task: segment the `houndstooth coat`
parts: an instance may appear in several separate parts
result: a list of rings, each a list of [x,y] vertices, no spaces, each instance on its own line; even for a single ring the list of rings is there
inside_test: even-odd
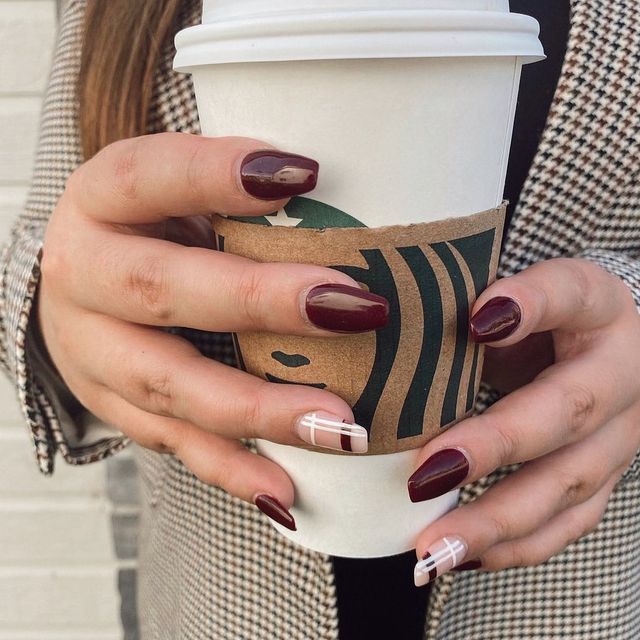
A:
[[[639,0],[572,0],[572,27],[565,65],[543,138],[513,220],[502,261],[501,275],[508,276],[537,261],[563,255],[588,257],[625,280],[640,305],[640,7]],[[330,557],[300,549],[276,534],[263,515],[254,508],[196,480],[175,458],[139,451],[145,495],[141,537],[140,604],[143,640],[329,640],[338,638],[336,595]],[[425,633],[426,640],[524,639],[637,640],[640,632],[640,465],[637,460],[617,487],[600,528],[541,567],[512,569],[495,574],[445,575],[432,589]],[[16,387],[41,471],[52,474],[56,450],[71,465],[95,462],[122,449],[127,443],[120,433],[82,413],[68,411],[63,384],[52,384],[29,336],[29,323],[39,275],[39,257],[45,225],[70,173],[81,162],[74,91],[78,71],[84,0],[66,1],[52,75],[45,103],[35,177],[26,209],[14,226],[12,238],[2,251],[0,301],[0,360]],[[198,131],[197,113],[190,80],[171,71],[172,51],[168,50],[159,69],[150,131]],[[231,362],[232,354],[226,337],[194,332],[190,335],[210,356]],[[461,500],[471,501],[504,475],[503,470],[465,489]],[[184,25],[198,21],[198,0],[185,1]],[[480,408],[496,398],[485,388]]]

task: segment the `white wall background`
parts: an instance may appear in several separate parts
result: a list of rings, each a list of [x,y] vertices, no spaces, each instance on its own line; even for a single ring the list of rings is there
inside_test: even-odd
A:
[[[105,464],[73,469],[59,460],[54,478],[39,477],[30,443],[10,385],[2,378],[0,382],[0,640],[119,640],[123,637],[118,589],[120,571],[133,564],[133,560],[117,560],[112,539],[112,521],[126,519],[131,514],[119,513],[107,493]],[[0,244],[6,240],[12,220],[23,207],[31,174],[42,96],[48,74],[56,26],[55,0],[0,0]]]

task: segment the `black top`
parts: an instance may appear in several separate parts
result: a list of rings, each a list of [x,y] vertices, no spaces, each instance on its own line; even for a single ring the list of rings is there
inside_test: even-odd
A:
[[[397,557],[369,560],[334,558],[341,640],[422,640],[429,588],[417,589],[413,584],[413,570],[416,560],[415,552],[411,552]],[[505,197],[510,201],[507,229],[537,149],[557,85],[565,55],[570,23],[570,0],[511,0],[511,11],[535,16],[541,24],[541,36],[548,57],[546,61],[524,67],[505,191]]]

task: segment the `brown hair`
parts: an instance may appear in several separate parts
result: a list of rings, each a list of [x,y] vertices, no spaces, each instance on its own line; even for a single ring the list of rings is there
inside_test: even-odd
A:
[[[87,4],[84,41],[78,89],[80,131],[84,156],[87,160],[103,147],[116,140],[146,133],[153,88],[153,78],[160,54],[167,41],[172,38],[177,28],[181,0],[89,0]]]

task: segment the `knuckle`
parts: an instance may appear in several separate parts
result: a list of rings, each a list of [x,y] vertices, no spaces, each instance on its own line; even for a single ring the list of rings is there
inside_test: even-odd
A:
[[[173,416],[175,393],[174,394],[173,374],[169,368],[150,373],[137,370],[135,365],[123,369],[130,372],[123,381],[126,389],[128,390],[127,395],[131,394],[134,400],[144,408],[158,415],[167,416]],[[167,448],[175,449],[176,442],[167,442]]]
[[[109,155],[109,160],[111,167],[112,179],[111,186],[117,196],[126,201],[132,201],[137,199],[139,188],[139,164],[140,150],[144,143],[142,138],[132,138],[114,143],[105,149],[104,152]]]
[[[564,386],[560,391],[568,413],[567,420],[567,427],[570,433],[575,437],[579,437],[582,433],[596,409],[597,402],[595,394],[592,390],[582,385],[574,384],[570,386]]]
[[[179,445],[179,439],[176,438],[173,431],[166,431],[158,440],[157,445],[155,450],[159,453],[171,455],[175,455],[176,452]]]
[[[154,410],[154,412],[164,415],[173,415],[174,407],[174,392],[173,377],[169,369],[165,369],[154,374],[142,382],[142,389],[143,396],[146,401]]]
[[[567,507],[582,503],[593,494],[592,486],[588,479],[578,474],[563,474],[559,476],[558,481],[561,493],[561,501],[563,506]]]
[[[577,303],[576,311],[580,314],[591,314],[597,308],[597,301],[596,294],[598,288],[594,287],[590,276],[587,269],[578,261],[572,260],[566,260],[565,265],[569,270],[571,274]]]
[[[541,283],[531,282],[528,285],[528,290],[523,291],[523,297],[528,296],[533,301],[532,307],[535,311],[536,319],[539,321],[544,314],[549,308],[551,304],[549,293]]]
[[[240,413],[239,418],[244,429],[249,437],[265,437],[266,425],[266,410],[265,408],[269,401],[269,383],[259,380],[256,387],[251,394],[247,394],[244,399]]]
[[[157,419],[151,422],[145,420],[141,423],[130,423],[126,425],[126,433],[131,439],[144,448],[160,454],[172,454],[175,452],[174,441],[172,437],[171,432],[161,420]]]
[[[503,424],[498,424],[495,428],[495,433],[497,440],[497,448],[500,458],[500,464],[507,464],[521,461],[517,459],[520,448],[519,436],[507,425]]]
[[[173,312],[169,301],[166,264],[161,257],[149,257],[140,261],[129,273],[125,285],[125,289],[138,303],[141,308],[153,319],[162,324],[169,324],[173,316]]]
[[[173,447],[162,439],[156,439],[149,441],[149,443],[143,446],[157,453],[165,455],[173,455],[174,451]]]
[[[264,318],[265,290],[265,279],[262,270],[259,265],[252,265],[244,268],[236,286],[235,296],[242,316],[244,316],[251,328],[258,328],[262,326]]]
[[[497,542],[507,540],[513,538],[513,529],[512,524],[506,515],[498,512],[489,515],[489,526]]]
[[[136,443],[144,448],[159,454],[168,455],[172,455],[174,451],[173,447],[162,438],[157,436],[137,435],[133,435],[132,438]]]
[[[185,179],[187,187],[192,194],[201,201],[205,202],[205,187],[209,181],[207,175],[210,171],[210,153],[207,158],[207,148],[204,140],[197,136],[192,136],[188,138],[188,143],[186,151],[187,157],[185,165]],[[208,165],[205,159],[209,160]]]

